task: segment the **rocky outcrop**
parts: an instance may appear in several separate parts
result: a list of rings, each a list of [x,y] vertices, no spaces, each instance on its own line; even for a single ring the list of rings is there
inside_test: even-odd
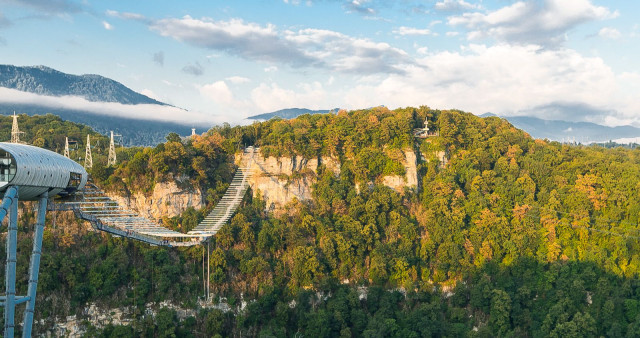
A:
[[[164,217],[173,217],[179,215],[189,207],[199,209],[204,206],[204,195],[198,190],[192,190],[180,188],[177,183],[173,181],[156,183],[153,190],[149,196],[139,191],[128,196],[122,196],[111,194],[108,195],[119,204],[131,210],[135,211],[140,215],[152,219],[158,220]]]
[[[339,176],[341,165],[340,160],[332,157],[324,156],[311,159],[307,159],[300,156],[288,157],[269,157],[263,158],[260,153],[243,153],[236,156],[236,163],[240,166],[250,168],[253,174],[249,181],[255,196],[260,193],[267,203],[267,208],[281,206],[296,198],[300,200],[308,200],[312,198],[312,185],[316,182],[318,166],[324,165],[326,169],[330,170]],[[418,185],[416,154],[411,150],[405,150],[403,165],[406,172],[404,176],[396,175],[382,177],[382,183],[397,191],[402,192],[406,186],[415,189]]]
[[[82,310],[82,314],[79,316],[74,315],[68,316],[62,321],[57,321],[46,330],[44,336],[51,337],[84,337],[86,333],[88,324],[96,328],[101,329],[110,324],[115,326],[122,325],[131,325],[134,321],[136,316],[133,307],[111,308],[100,308],[95,304],[91,303]],[[148,316],[155,317],[159,309],[164,308],[176,311],[177,318],[181,321],[189,317],[195,317],[197,314],[197,309],[192,309],[184,308],[166,301],[159,303],[149,303],[145,305],[144,316]],[[50,325],[45,320],[41,320],[38,324],[41,328]]]
[[[416,189],[418,185],[417,164],[417,160],[415,152],[410,150],[404,150],[405,159],[402,164],[403,164],[405,171],[405,176],[397,175],[391,175],[383,176],[381,183],[399,192],[403,191],[405,187]]]

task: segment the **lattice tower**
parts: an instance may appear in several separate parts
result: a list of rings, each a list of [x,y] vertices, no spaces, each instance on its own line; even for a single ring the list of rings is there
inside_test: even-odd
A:
[[[108,160],[107,166],[115,166],[116,164],[116,156],[114,138],[114,134],[112,130],[110,133],[110,142]]]
[[[91,149],[90,136],[88,133],[87,138],[86,147],[85,160],[84,167],[88,169],[92,168],[92,156]]]
[[[11,143],[21,143],[20,140],[20,134],[21,134],[25,133],[19,130],[17,118],[19,116],[17,116],[14,111],[12,128],[11,135]]]
[[[69,146],[68,137],[65,137],[65,146],[64,153],[63,155],[68,158],[70,158],[69,151]]]

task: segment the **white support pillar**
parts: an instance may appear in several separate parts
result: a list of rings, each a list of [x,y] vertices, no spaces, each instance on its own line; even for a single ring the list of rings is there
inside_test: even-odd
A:
[[[42,250],[42,242],[45,223],[48,197],[48,193],[45,192],[44,194],[40,196],[38,209],[37,222],[35,226],[35,230],[33,242],[33,247],[30,265],[30,271],[27,297],[28,297],[24,314],[23,327],[23,337],[26,338],[31,337],[33,319],[35,307],[37,286],[38,280],[40,261]]]
[[[7,242],[6,251],[7,249],[5,284],[6,290],[5,315],[4,337],[14,337],[15,315],[15,286],[16,278],[17,244],[17,229],[18,207],[18,198],[16,197],[11,204],[9,211],[9,216]]]

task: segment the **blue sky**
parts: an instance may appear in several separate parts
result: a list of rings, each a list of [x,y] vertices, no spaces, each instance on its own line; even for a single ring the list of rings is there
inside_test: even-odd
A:
[[[135,109],[111,105],[108,109],[76,98],[52,99],[0,90],[0,100],[41,100],[51,105],[76,106],[103,112],[118,110],[123,114],[174,120],[182,118],[212,122],[237,122],[250,115],[291,107],[352,109],[383,105],[391,108],[424,105],[441,109],[455,108],[479,114],[490,112],[500,115],[532,115],[544,118],[595,122],[609,125],[632,124],[640,126],[640,104],[637,99],[640,86],[640,21],[638,17],[640,3],[633,1],[555,0],[491,1],[457,0],[412,1],[342,0],[170,1],[0,0],[0,63],[26,66],[45,65],[70,74],[99,74],[118,81],[135,90],[189,111]]]

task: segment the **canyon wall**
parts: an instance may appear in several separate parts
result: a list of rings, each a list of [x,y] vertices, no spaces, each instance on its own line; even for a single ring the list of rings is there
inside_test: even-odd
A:
[[[250,168],[253,174],[249,181],[253,191],[254,195],[261,194],[267,203],[267,208],[281,206],[296,198],[300,200],[308,200],[312,198],[312,185],[316,182],[318,166],[323,165],[328,169],[339,175],[341,165],[339,159],[327,156],[323,156],[311,159],[307,159],[300,156],[286,157],[264,157],[257,151],[256,153],[241,153],[236,156],[236,164],[240,166]],[[405,150],[402,163],[406,172],[405,176],[397,175],[384,176],[381,180],[383,184],[399,192],[403,191],[405,187],[414,188],[418,187],[417,160],[415,152],[411,150]]]
[[[180,188],[177,183],[173,181],[156,183],[153,190],[149,196],[141,192],[137,192],[127,196],[123,196],[112,194],[108,195],[122,206],[139,213],[139,215],[152,219],[158,220],[164,217],[173,217],[179,215],[190,206],[198,210],[204,206],[204,197],[201,191],[196,189],[192,190]]]

